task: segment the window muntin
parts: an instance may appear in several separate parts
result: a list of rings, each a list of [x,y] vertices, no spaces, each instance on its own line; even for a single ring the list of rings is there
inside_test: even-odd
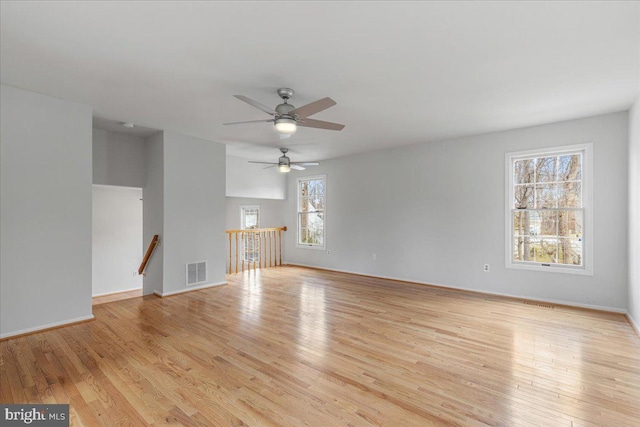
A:
[[[319,177],[298,178],[298,225],[297,240],[298,246],[309,247],[324,248],[325,244],[325,216],[326,194],[326,180],[324,176]]]
[[[588,167],[586,146],[576,146],[537,152],[507,154],[508,178],[508,216],[509,228],[507,234],[507,267],[540,269],[558,266],[554,271],[567,270],[581,270],[589,274],[588,257],[585,245],[585,231],[586,217],[589,213],[585,193],[586,182],[584,178]]]
[[[255,233],[244,233],[244,237],[242,240],[242,253],[245,261],[250,262],[259,262],[260,254],[259,242]],[[241,229],[255,229],[260,228],[260,205],[245,205],[241,207]]]
[[[246,205],[241,207],[241,229],[254,229],[260,227],[260,205]]]

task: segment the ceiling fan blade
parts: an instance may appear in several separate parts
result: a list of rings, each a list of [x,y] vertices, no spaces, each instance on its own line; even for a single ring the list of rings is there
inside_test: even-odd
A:
[[[261,120],[243,121],[237,122],[223,123],[223,125],[235,125],[242,124],[257,123],[272,122],[275,120],[271,119],[269,120]]]
[[[290,168],[296,170],[305,170],[305,168],[297,164],[290,164]]]
[[[317,162],[292,162],[291,165],[307,166],[317,166],[320,164]]]
[[[322,111],[336,105],[335,101],[328,97],[324,98],[298,108],[297,108],[288,114],[296,115],[300,118],[305,118],[312,115]]]
[[[245,96],[241,95],[232,95],[236,98],[251,105],[256,108],[259,109],[264,112],[273,116],[277,113],[273,110],[273,109],[262,104]]]
[[[265,167],[262,169],[267,169],[276,167],[277,165],[278,164],[273,164],[273,165]]]
[[[312,119],[305,118],[305,119],[297,122],[297,126],[316,128],[324,129],[329,130],[333,130],[340,131],[346,126],[341,124],[330,122]]]
[[[249,161],[249,163],[264,164],[274,165],[278,165],[278,163],[268,162],[253,161]]]

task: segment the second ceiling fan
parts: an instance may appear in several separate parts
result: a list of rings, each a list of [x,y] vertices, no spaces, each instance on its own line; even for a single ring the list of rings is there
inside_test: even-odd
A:
[[[272,109],[254,100],[242,95],[233,95],[238,99],[272,116],[272,118],[267,120],[258,120],[224,123],[224,125],[231,125],[253,123],[269,122],[274,123],[275,129],[281,134],[286,135],[290,135],[296,132],[298,126],[340,131],[346,126],[341,124],[308,118],[310,116],[336,105],[335,101],[328,97],[321,99],[298,108],[287,102],[295,94],[293,89],[285,88],[281,88],[276,91],[284,102]]]
[[[279,148],[283,155],[279,158],[277,163],[270,162],[250,161],[248,163],[254,163],[272,165],[265,168],[278,167],[279,172],[288,172],[292,169],[299,170],[305,170],[305,167],[313,166],[317,166],[320,164],[317,162],[291,162],[289,157],[285,154],[289,151],[287,148]]]

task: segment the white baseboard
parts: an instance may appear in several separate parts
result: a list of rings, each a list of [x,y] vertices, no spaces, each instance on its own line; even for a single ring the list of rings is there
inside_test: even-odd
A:
[[[635,331],[638,336],[640,337],[640,323],[639,323],[627,312],[625,315],[627,319]]]
[[[160,297],[165,297],[182,293],[184,293],[218,286],[225,285],[228,283],[225,280],[224,282],[220,282],[207,284],[199,286],[193,287],[189,287],[184,289],[173,291],[168,292],[164,292],[154,291],[154,294]]]
[[[142,290],[142,287],[136,287],[134,288],[133,288],[122,290],[117,291],[109,292],[98,294],[92,295],[92,299],[94,297],[99,297],[111,295],[128,292],[136,290]]]
[[[0,339],[10,338],[11,337],[43,331],[50,329],[69,325],[94,319],[94,314],[86,316],[48,324],[16,331],[0,334]]]
[[[479,290],[430,282],[425,282],[404,278],[385,276],[339,269],[336,269],[296,263],[287,263],[286,265],[305,267],[324,270],[377,278],[398,281],[413,283],[417,284],[465,291],[482,294],[529,300],[589,309],[616,313],[627,314],[627,310],[618,308],[587,304],[578,303],[569,301],[550,299],[544,299],[536,297],[495,292],[483,290]]]

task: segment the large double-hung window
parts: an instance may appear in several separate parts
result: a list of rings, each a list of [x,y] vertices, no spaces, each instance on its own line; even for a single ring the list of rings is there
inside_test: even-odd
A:
[[[325,248],[325,225],[326,187],[326,180],[325,176],[299,178],[297,182],[298,186],[298,220],[297,241],[298,247],[305,247],[323,249]]]
[[[591,144],[507,154],[507,258],[506,263],[508,268],[520,268],[584,274],[592,274],[592,261],[593,234],[591,216]]]

